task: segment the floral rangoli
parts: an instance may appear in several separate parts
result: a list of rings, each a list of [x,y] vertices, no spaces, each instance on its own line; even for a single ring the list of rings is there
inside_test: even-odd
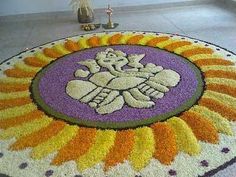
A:
[[[236,127],[236,69],[235,65],[236,57],[233,53],[212,44],[182,36],[162,33],[144,32],[111,32],[81,35],[55,41],[26,51],[3,62],[0,67],[0,173],[12,176],[22,176],[33,177],[40,176],[102,177],[134,177],[177,176],[181,177],[192,176],[211,176],[236,161],[236,139],[235,135]]]

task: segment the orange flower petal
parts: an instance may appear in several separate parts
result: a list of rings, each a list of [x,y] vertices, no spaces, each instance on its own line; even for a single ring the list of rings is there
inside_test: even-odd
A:
[[[35,67],[42,67],[48,64],[48,63],[38,59],[39,58],[33,57],[28,57],[24,59],[24,62],[28,65]]]
[[[187,45],[191,45],[192,43],[188,41],[182,41],[178,42],[172,43],[168,45],[165,47],[164,48],[169,51],[173,52],[176,48],[182,47]]]
[[[81,156],[86,153],[93,144],[95,140],[96,136],[96,129],[88,128],[79,128],[79,130],[76,136],[66,145],[61,149],[60,150],[57,155],[54,159],[52,163],[54,165],[60,165],[64,162],[77,159]]]
[[[64,122],[60,121],[52,121],[48,126],[41,129],[28,135],[23,137],[19,139],[12,145],[11,144],[11,149],[14,150],[19,150],[24,149],[28,147],[35,147],[39,144],[46,141],[47,140],[51,137],[55,135],[64,128],[65,124]]]
[[[24,91],[28,90],[30,85],[28,84],[19,84],[15,85],[17,84],[12,84],[0,83],[1,87],[0,88],[0,92],[4,92],[7,93],[11,92]]]
[[[44,54],[49,57],[54,58],[58,58],[62,56],[63,54],[58,53],[58,52],[53,49],[49,48],[44,48],[46,49],[43,49]]]
[[[212,122],[207,119],[203,117],[199,114],[195,113],[196,112],[186,111],[188,112],[184,112],[180,117],[182,119],[190,126],[194,134],[197,138],[199,140],[204,141],[215,144],[218,143],[219,139],[219,137],[216,129]]]
[[[198,60],[194,61],[195,64],[200,67],[202,66],[217,65],[226,65],[226,66],[230,65],[234,65],[234,63],[230,61],[223,59],[200,59],[202,60]]]
[[[204,75],[206,77],[213,78],[217,78],[215,77],[220,78],[225,78],[232,79],[236,80],[236,72],[232,72],[219,70],[209,70],[205,72]]]
[[[175,134],[171,127],[171,126],[166,123],[156,123],[151,126],[151,127],[153,130],[156,143],[156,150],[154,156],[157,159],[162,163],[168,165],[173,161],[178,152]]]
[[[28,77],[34,77],[36,73],[34,72],[27,72],[17,68],[13,68],[15,69],[8,69],[3,72],[9,77],[23,78]]]
[[[236,121],[236,113],[235,109],[229,106],[225,105],[218,101],[210,98],[203,98],[199,101],[199,105],[207,107],[207,108],[220,114],[225,117],[229,120]]]
[[[65,44],[65,48],[70,51],[73,52],[80,50],[80,49],[79,45],[75,42],[71,40],[67,40]]]
[[[142,35],[136,35],[132,37],[127,41],[127,44],[129,44],[133,45],[138,43],[144,36]]]
[[[236,88],[231,87],[226,85],[216,84],[208,84],[207,86],[207,90],[208,89],[212,91],[215,91],[220,93],[227,94],[231,96],[236,97]]]
[[[90,38],[87,40],[88,45],[92,47],[95,47],[100,46],[100,38],[96,36],[94,36]]]
[[[32,102],[31,98],[27,98],[28,97],[24,98],[18,98],[14,99],[0,100],[0,110],[7,108],[18,106],[19,106],[31,103]]]
[[[106,170],[110,169],[108,168],[114,166],[119,163],[121,163],[125,160],[128,159],[129,154],[131,153],[134,143],[134,131],[132,130],[126,130],[122,131],[118,131],[116,135],[115,144],[107,155],[105,161],[105,170]]]
[[[148,47],[149,46],[156,47],[157,43],[159,43],[165,41],[169,39],[169,37],[165,36],[163,37],[156,37],[147,42]]]
[[[110,37],[109,41],[108,39],[109,44],[114,45],[119,44],[119,42],[120,40],[123,35],[119,33],[117,34],[116,34]]]
[[[33,111],[29,113],[22,116],[14,117],[9,119],[1,120],[0,121],[0,128],[5,129],[10,128],[8,127],[13,127],[17,125],[19,125],[23,123],[28,122],[35,119],[42,117],[44,114],[44,113],[38,110],[34,110],[36,111]]]
[[[193,55],[204,54],[212,54],[214,51],[212,49],[208,48],[193,48],[195,49],[190,49],[185,51],[181,53],[181,55],[187,58],[193,56]]]

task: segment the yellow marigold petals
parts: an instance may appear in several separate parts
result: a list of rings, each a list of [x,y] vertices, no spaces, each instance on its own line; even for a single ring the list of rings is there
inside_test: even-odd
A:
[[[175,40],[169,39],[168,40],[157,43],[156,47],[163,49],[164,47],[169,45],[170,44],[175,42]]]
[[[198,113],[209,120],[212,121],[219,132],[224,133],[228,135],[232,135],[233,134],[229,121],[225,118],[223,117],[219,114],[213,111],[211,111],[205,107],[201,106],[194,106],[194,107],[190,109],[190,110]]]
[[[172,164],[171,163],[174,159],[178,152],[176,141],[176,137],[175,133],[171,127],[172,126],[168,125],[165,121],[165,123],[156,123],[151,126],[151,127],[153,130],[156,144],[154,156],[157,159],[163,164],[168,165]]]
[[[67,40],[65,44],[64,44],[66,49],[72,52],[79,51],[80,49],[79,45],[75,42],[71,40]]]
[[[62,56],[62,54],[58,53],[58,52],[51,48],[44,48],[43,51],[43,53],[47,56],[51,58],[58,58]]]
[[[214,65],[210,65],[208,66],[203,66],[202,65],[201,70],[205,72],[209,70],[219,70],[231,72],[235,72],[236,68],[235,66],[228,66]]]
[[[136,171],[139,171],[145,167],[149,162],[153,155],[155,151],[155,142],[153,133],[151,128],[147,127],[143,127],[145,128],[137,128],[135,131],[135,141],[133,149],[130,155],[129,159],[133,167]]]
[[[194,55],[188,58],[192,61],[200,60],[204,59],[202,60],[207,59],[219,59],[222,57],[220,55],[214,54],[196,54],[198,55]]]
[[[26,122],[28,122],[35,119],[41,118],[44,114],[44,113],[38,110],[34,110],[34,111],[28,113],[21,116],[13,117],[8,119],[0,120],[0,128],[4,129],[18,125],[20,125]]]
[[[198,46],[196,45],[184,45],[186,46],[179,47],[174,50],[174,53],[179,54],[183,53],[185,51],[192,50],[198,48]]]
[[[102,46],[110,45],[109,44],[109,40],[110,36],[106,34],[100,37],[100,42]]]
[[[119,44],[119,42],[120,40],[123,35],[119,33],[116,34],[110,37],[109,42],[108,40],[109,44],[114,45]]]
[[[33,148],[31,155],[31,157],[35,159],[39,159],[43,158],[51,153],[60,149],[70,141],[76,134],[78,130],[78,127],[76,126],[66,125],[58,134],[49,139],[45,142],[44,142]]]
[[[10,108],[2,110],[0,110],[0,119],[5,120],[3,119],[7,119],[13,117],[21,116],[27,113],[32,112],[32,111],[37,109],[37,105],[36,107],[33,103],[29,103],[31,104],[28,104],[21,106]]]
[[[32,102],[31,98],[27,97],[23,98],[10,99],[4,100],[0,100],[0,110],[13,107],[18,106],[19,106],[31,103]]]
[[[7,78],[0,78],[0,83],[7,84],[27,84],[31,83],[32,78],[27,78],[29,77],[25,78],[17,78],[9,77]]]
[[[18,126],[9,128],[3,131],[0,135],[0,139],[8,139],[14,137],[17,139],[19,139],[19,138],[27,135],[44,127],[48,126],[49,124],[52,120],[51,118],[43,117],[44,118],[37,119]]]
[[[87,38],[80,38],[78,42],[79,45],[81,49],[88,48],[90,48],[88,44],[87,43]]]
[[[28,57],[24,59],[24,62],[28,65],[30,65],[34,67],[43,67],[49,63],[47,62],[43,62],[45,61],[40,60],[36,57]]]
[[[43,53],[39,52],[37,52],[33,55],[43,62],[48,63],[52,62],[51,61],[55,60],[55,58],[52,58],[47,56]]]
[[[48,126],[41,129],[28,135],[23,137],[19,139],[13,144],[11,145],[11,149],[14,150],[19,150],[24,149],[28,147],[34,147],[44,142],[50,138],[51,137],[55,135],[64,128],[65,124],[64,122],[60,121],[52,121]]]
[[[195,48],[193,49],[187,50],[181,53],[181,55],[187,58],[193,56],[193,55],[204,54],[212,54],[214,51],[210,48],[203,48],[197,47],[199,48]]]
[[[177,145],[179,150],[183,151],[191,155],[196,155],[200,153],[201,148],[195,136],[190,128],[182,119],[176,117],[170,118],[172,119],[167,120],[168,124],[172,127],[176,135],[177,141]]]
[[[139,40],[138,44],[141,45],[146,45],[147,42],[154,38],[154,36],[152,35],[146,35],[141,39]]]
[[[112,147],[110,151],[107,155],[105,161],[105,170],[106,170],[110,169],[108,168],[114,166],[119,163],[121,163],[128,158],[129,155],[132,150],[134,143],[134,131],[132,130],[123,130],[117,132],[114,146]]]
[[[26,97],[30,97],[30,93],[27,89],[27,91],[11,92],[7,93],[9,92],[4,93],[6,92],[0,92],[0,100],[10,99],[21,98]]]
[[[53,49],[57,52],[63,55],[66,55],[72,53],[70,51],[65,48],[62,44],[58,44],[56,45],[55,45],[51,48]]]
[[[219,138],[217,130],[212,122],[207,119],[206,119],[197,113],[190,111],[186,111],[188,112],[184,112],[180,117],[182,119],[187,123],[190,128],[191,126],[191,128],[197,139],[203,141],[216,144],[219,140]]]
[[[119,44],[127,44],[127,41],[134,35],[130,34],[126,34],[122,36],[119,41]]]
[[[165,41],[169,39],[169,37],[165,36],[161,36],[163,37],[156,37],[147,42],[148,47],[149,46],[156,47],[158,43]]]
[[[88,152],[82,156],[77,160],[78,168],[83,171],[84,170],[89,168],[95,165],[104,159],[109,151],[109,150],[114,144],[115,139],[116,135],[115,131],[111,130],[98,130],[95,142]]]
[[[228,95],[212,91],[208,90],[206,91],[205,92],[203,96],[205,98],[213,98],[220,102],[221,102],[226,105],[231,106],[235,109],[236,109],[236,98],[232,97]]]
[[[207,89],[213,91],[215,91],[221,93],[227,94],[231,96],[236,97],[236,87],[232,87],[227,85],[217,84],[207,84]]]
[[[226,87],[228,86],[230,89],[230,87],[232,88],[236,88],[236,80],[223,78],[205,78],[205,81],[207,85],[215,85],[215,87],[219,87],[218,86],[220,87],[222,85]]]
[[[95,47],[100,46],[100,38],[97,36],[92,36],[94,37],[90,37],[87,41],[88,45],[92,47]]]
[[[228,119],[229,120],[236,121],[236,113],[235,109],[222,103],[221,102],[216,100],[212,98],[201,98],[199,101],[199,105],[202,106],[204,106],[211,110],[216,112],[220,114],[224,117]]]
[[[41,67],[36,67],[25,64],[23,61],[18,61],[20,62],[17,62],[14,66],[19,69],[27,72],[35,72],[36,73],[41,70]]]
[[[186,46],[187,45],[191,45],[192,43],[188,41],[177,41],[179,42],[175,42],[168,45],[164,47],[165,49],[172,52],[176,49],[180,47]]]
[[[77,159],[83,155],[88,152],[89,148],[92,146],[95,141],[96,135],[96,129],[94,128],[80,128],[75,137],[62,148],[59,151],[57,155],[52,162],[53,165],[60,165],[64,162]]]
[[[4,71],[4,74],[8,76],[9,77],[24,78],[30,77],[34,77],[36,73],[34,72],[27,72],[17,68],[13,68],[15,69],[8,69]]]
[[[30,85],[31,84],[13,84],[15,83],[11,84],[5,83],[0,83],[1,87],[0,88],[0,92],[9,93],[10,92],[16,92],[25,91],[29,89]],[[0,99],[1,101],[1,97]],[[0,94],[1,96],[1,93]]]
[[[131,37],[127,42],[127,44],[132,44],[130,45],[138,44],[139,40],[140,40],[145,36],[141,34],[140,35],[136,35]]]

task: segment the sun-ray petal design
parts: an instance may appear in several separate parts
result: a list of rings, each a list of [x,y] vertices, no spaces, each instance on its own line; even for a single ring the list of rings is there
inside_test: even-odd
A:
[[[212,54],[214,51],[212,49],[208,48],[197,47],[197,48],[186,50],[185,51],[181,53],[181,55],[187,58],[188,58],[195,55],[204,54]]]
[[[110,37],[109,41],[108,39],[109,43],[109,44],[114,45],[119,44],[119,42],[123,35],[119,33],[116,34]]]
[[[28,65],[24,62],[22,61],[20,61],[15,64],[15,68],[22,70],[26,72],[32,72],[36,73],[41,70],[41,67],[36,67]]]
[[[115,164],[121,163],[125,160],[127,160],[130,153],[131,153],[134,143],[134,135],[135,135],[133,130],[125,130],[117,132],[115,141],[114,145],[110,151],[107,155],[105,161],[105,170],[107,170],[111,167],[117,165]]]
[[[181,119],[177,117],[170,118],[172,119],[167,120],[167,122],[173,129],[176,135],[177,141],[177,145],[179,150],[187,153],[191,155],[196,155],[200,153],[200,145],[199,145],[197,140],[190,127]]]
[[[52,164],[56,165],[60,165],[64,162],[71,160],[75,160],[82,156],[83,155],[88,152],[89,148],[92,146],[95,141],[96,135],[96,129],[88,128],[80,128],[78,132],[74,138],[66,145],[62,148],[59,151],[57,155],[52,162]]]
[[[188,41],[176,41],[178,42],[174,42],[164,47],[165,49],[172,52],[176,49],[180,47],[191,45],[192,43]]]
[[[50,63],[52,61],[56,59],[54,58],[52,58],[45,55],[45,54],[41,52],[37,52],[33,55],[41,61],[46,63]]]
[[[62,55],[66,55],[72,53],[70,51],[65,48],[62,44],[57,44],[59,45],[54,45],[52,49],[53,49],[57,52]]]
[[[24,60],[24,62],[28,65],[35,67],[43,67],[49,63],[41,60],[40,60],[36,57],[26,57]]]
[[[216,100],[212,98],[203,98],[199,101],[199,105],[202,106],[204,106],[208,108],[210,110],[218,113],[229,120],[231,120],[235,121],[236,119],[236,113],[235,109],[222,103],[221,102]]]
[[[151,128],[147,127],[142,127],[144,128],[137,128],[135,131],[135,140],[133,149],[130,155],[129,159],[134,169],[138,171],[145,167],[148,163],[152,157],[154,153],[155,149],[155,144],[154,135]]]
[[[106,46],[110,44],[109,43],[110,35],[104,34],[106,35],[102,35],[100,39],[100,43],[102,46]]]
[[[23,70],[18,68],[13,68],[15,69],[8,69],[4,71],[4,74],[9,77],[24,78],[34,77],[36,73],[34,72],[27,72]]]
[[[79,45],[75,42],[71,40],[67,40],[65,44],[65,48],[70,51],[73,52],[79,51],[80,49]]]
[[[28,90],[24,91],[16,91],[15,93],[15,90],[21,90],[20,89],[19,87],[14,88],[11,84],[10,86],[9,86],[11,90],[14,90],[13,92],[0,92],[0,100],[14,99],[19,98],[30,97],[30,92]],[[7,83],[6,88],[8,88],[8,84]],[[3,86],[4,88],[5,83]],[[25,86],[24,87],[25,89]]]
[[[100,44],[100,38],[96,36],[94,36],[90,37],[87,41],[88,45],[92,47],[98,47]]]
[[[148,47],[149,46],[156,47],[158,43],[168,40],[170,38],[167,36],[164,36],[160,37],[156,37],[147,42]]]
[[[26,78],[19,78],[9,77],[7,78],[0,78],[0,83],[7,84],[27,84],[31,83],[31,79],[33,79],[28,77]]]
[[[236,80],[236,72],[231,72],[219,70],[209,70],[205,72],[204,75],[204,76],[208,78],[208,77],[211,78],[224,78]]]
[[[194,106],[194,107],[189,110],[191,110],[196,112],[202,115],[209,120],[212,121],[219,132],[224,133],[228,135],[232,135],[233,134],[229,121],[227,119],[223,117],[219,114],[206,108],[207,107],[199,106]]]
[[[9,99],[4,100],[0,100],[0,110],[8,108],[11,108],[16,106],[20,106],[28,104],[32,102],[31,98],[27,97],[22,97],[24,98]]]
[[[217,130],[212,122],[204,118],[200,115],[196,113],[191,111],[187,111],[180,116],[180,118],[184,120],[192,130],[197,139],[203,141],[216,144],[219,140],[219,138]]]
[[[166,123],[156,123],[151,126],[151,127],[153,130],[154,135],[156,144],[154,156],[157,159],[162,163],[168,165],[172,164],[171,163],[174,159],[178,152],[175,133],[171,127],[171,126]]]
[[[81,49],[90,48],[88,44],[87,43],[87,38],[83,37],[79,39],[78,43]]]
[[[225,66],[234,65],[234,63],[228,60],[222,59],[201,59],[203,60],[198,60],[194,62],[197,66],[201,67],[202,66],[217,65]]]
[[[133,45],[138,43],[144,36],[141,34],[140,35],[136,35],[131,37],[127,42],[127,44]]]
[[[8,139],[14,137],[17,139],[18,139],[29,134],[38,130],[42,128],[47,126],[52,120],[51,118],[45,117],[44,118],[36,119],[32,121],[25,123],[25,124],[13,127],[11,127],[3,131],[0,135],[0,139]]]
[[[0,90],[0,101],[1,99],[2,91],[3,93],[7,93],[11,94],[11,92],[17,92],[29,90],[29,84],[13,84],[15,83],[11,84],[7,83],[2,83],[0,82],[1,85]]]
[[[55,49],[49,48],[45,48],[44,50],[43,48],[43,52],[47,57],[54,58],[58,58],[62,56],[62,54],[58,53]]]
[[[55,135],[64,128],[65,124],[64,122],[60,121],[52,121],[48,126],[41,129],[28,135],[23,137],[19,139],[13,144],[12,144],[10,148],[13,150],[20,150],[29,147],[34,147],[44,142],[50,138],[51,137]]]
[[[72,126],[66,125],[58,134],[49,139],[45,142],[44,142],[33,148],[31,155],[32,158],[35,159],[41,159],[50,154],[60,149],[65,145],[75,136],[77,131],[78,131],[78,127],[76,126]]]
[[[100,162],[105,158],[107,153],[108,153],[110,148],[114,145],[115,138],[116,136],[116,132],[112,130],[107,130],[103,131],[98,129],[95,142],[93,146],[89,149],[87,153],[82,156],[77,160],[78,168],[83,171],[84,170],[89,168]]]

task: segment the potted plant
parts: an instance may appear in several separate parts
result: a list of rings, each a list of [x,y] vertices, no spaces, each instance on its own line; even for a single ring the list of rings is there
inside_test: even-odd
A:
[[[77,12],[78,16],[78,21],[81,23],[92,23],[90,22],[94,21],[94,13],[93,9],[91,5],[91,1],[89,0],[71,0],[71,3],[70,3],[75,12]]]

